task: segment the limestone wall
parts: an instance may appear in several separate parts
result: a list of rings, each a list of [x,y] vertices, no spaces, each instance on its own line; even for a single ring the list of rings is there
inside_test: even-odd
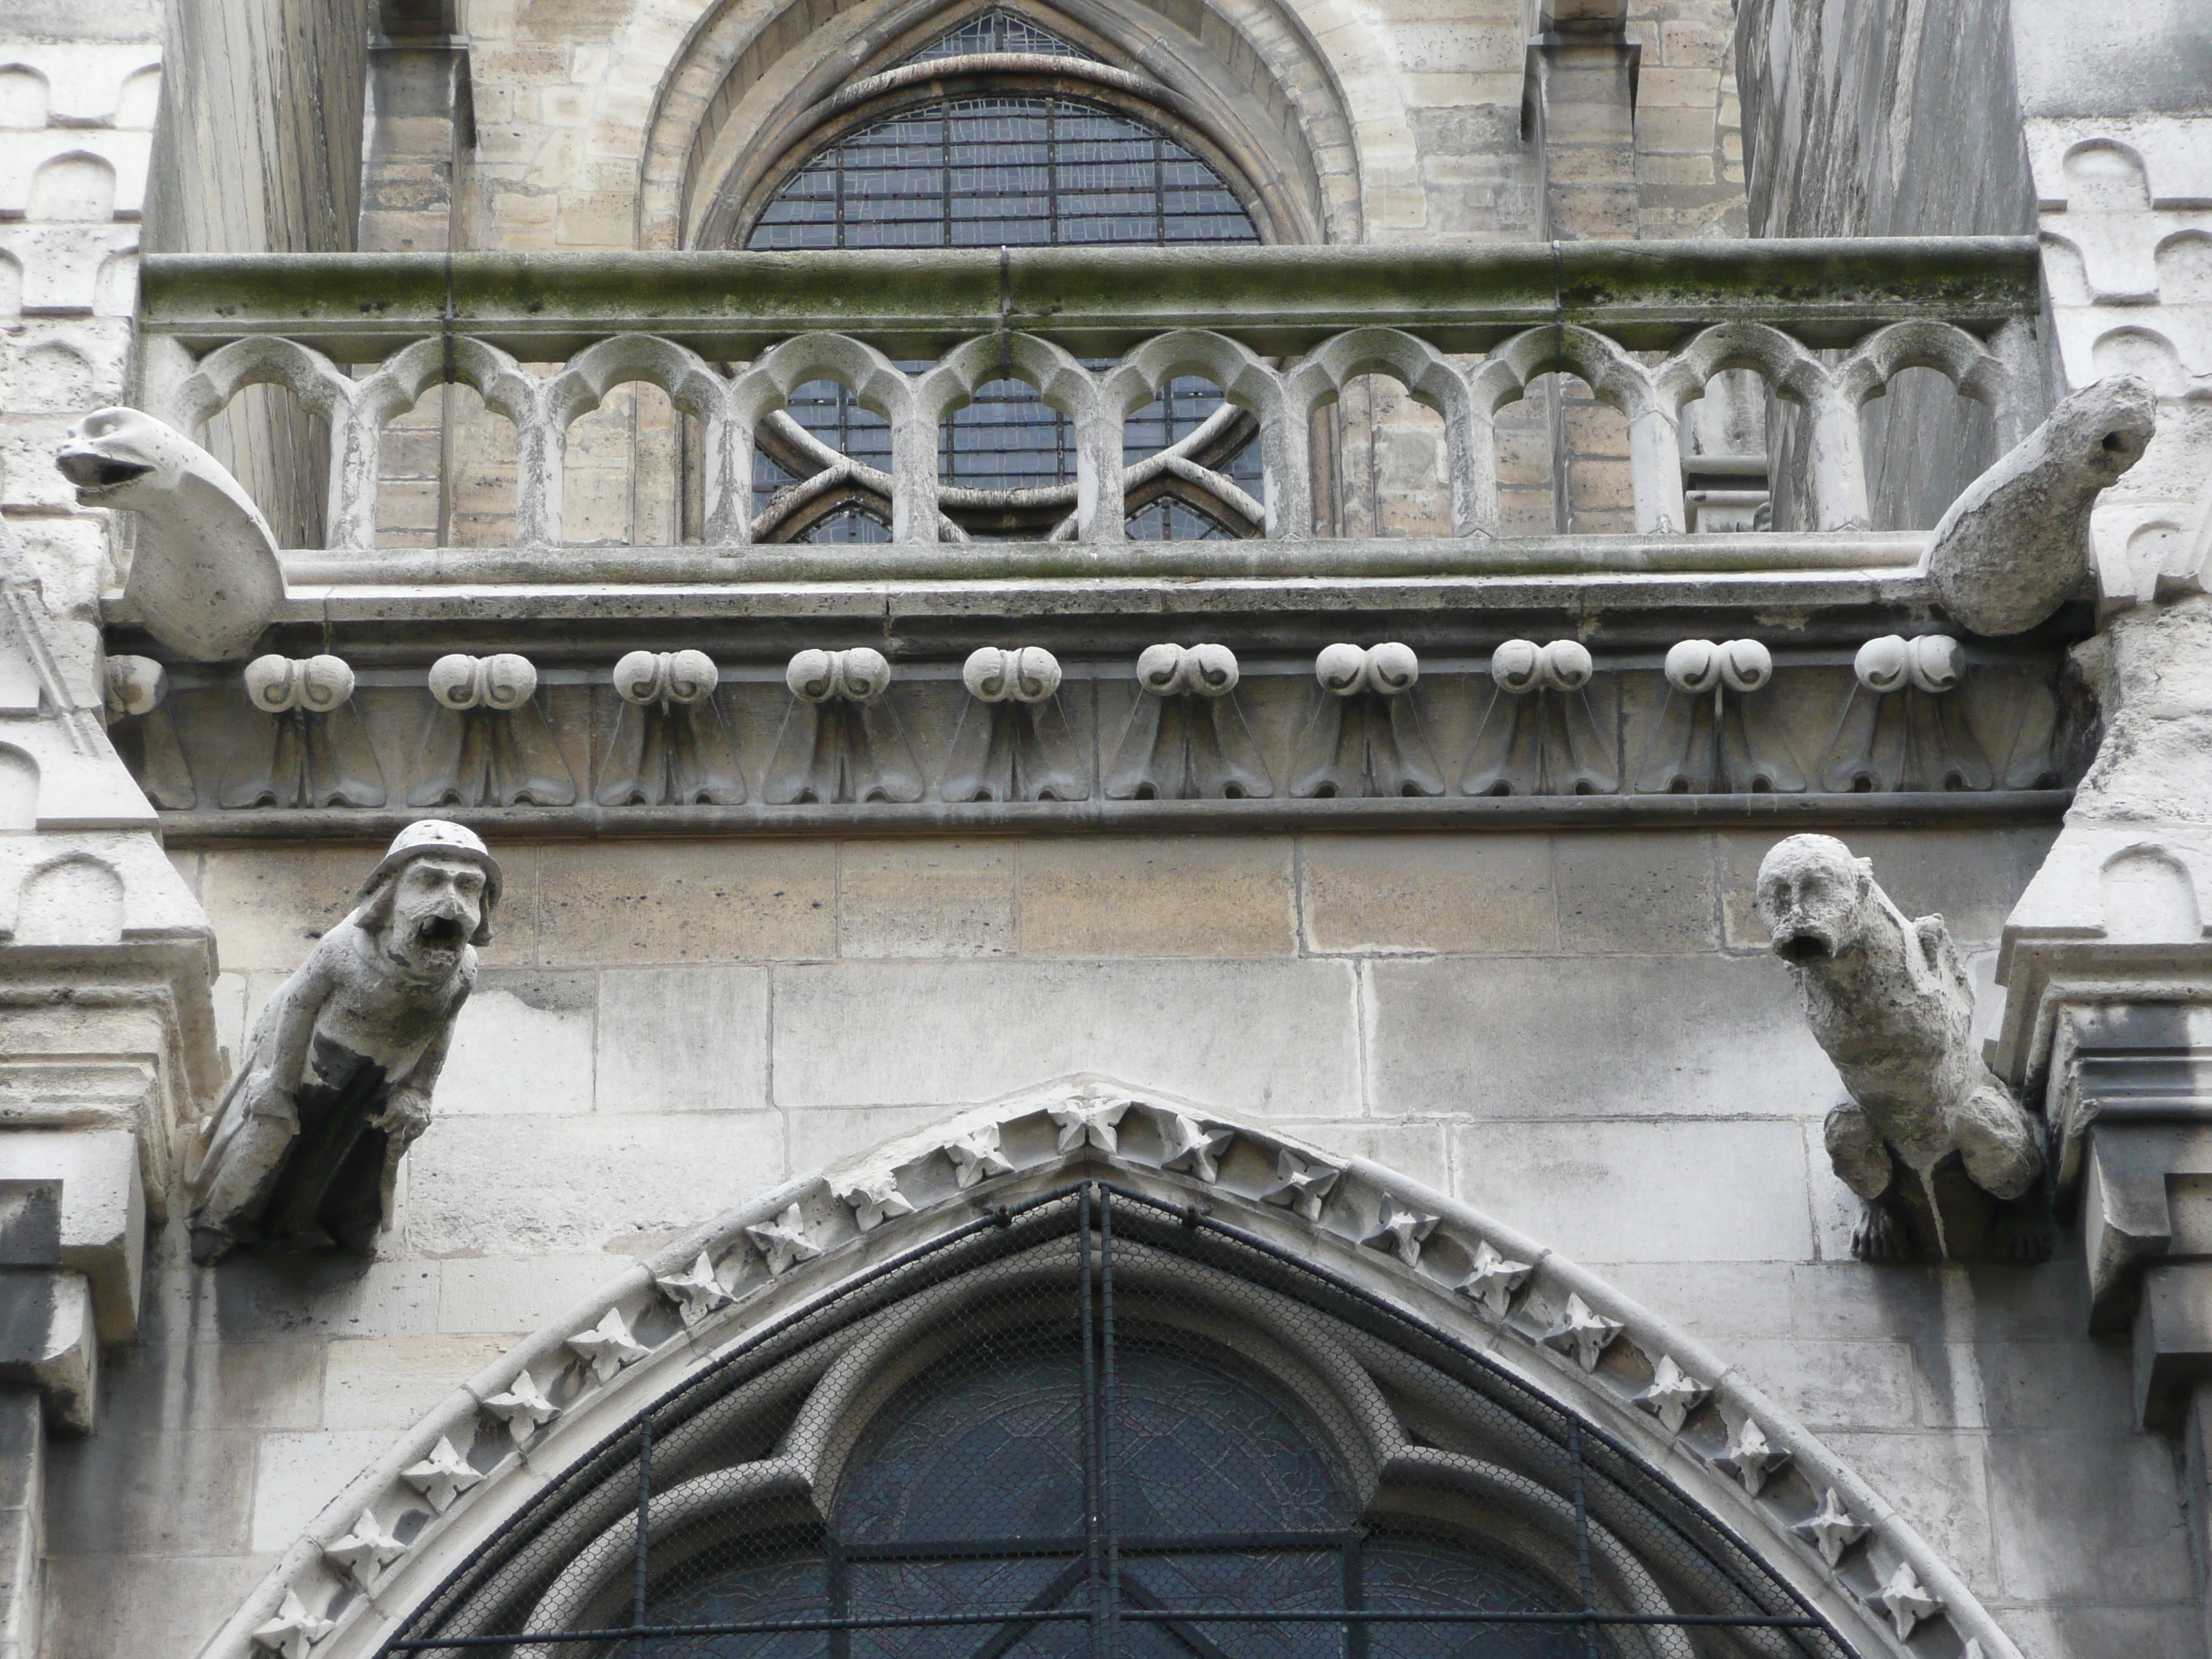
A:
[[[1080,1068],[1176,1092],[1385,1163],[1528,1230],[1704,1337],[1826,1438],[1923,1531],[2034,1656],[2188,1651],[2191,1573],[2168,1449],[2131,1431],[2126,1353],[2083,1340],[2077,1262],[2025,1270],[1866,1268],[1847,1255],[1852,1202],[1828,1171],[1819,1127],[1838,1084],[1801,1023],[1747,899],[1765,831],[1650,833],[502,843],[507,896],[426,1137],[410,1158],[398,1235],[374,1265],[241,1258],[213,1273],[185,1267],[173,1233],[149,1267],[145,1341],[114,1358],[100,1432],[55,1450],[51,1534],[61,1659],[187,1655],[343,1484],[465,1375],[685,1225],[803,1172],[976,1103]],[[173,852],[220,931],[226,1042],[345,906],[372,849],[258,844]],[[2048,830],[1856,833],[1907,913],[1942,910],[1985,984],[1990,945]]]

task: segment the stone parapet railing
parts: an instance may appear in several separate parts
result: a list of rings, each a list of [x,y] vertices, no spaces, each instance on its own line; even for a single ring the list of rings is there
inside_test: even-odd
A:
[[[1257,422],[1264,500],[1184,457],[1185,480],[1274,541],[1313,538],[1313,414],[1361,375],[1388,375],[1443,417],[1455,537],[1495,538],[1500,521],[1493,417],[1541,374],[1574,374],[1627,421],[1636,527],[1645,537],[1686,530],[1680,414],[1717,374],[1752,369],[1807,422],[1808,503],[1815,532],[1861,532],[1870,525],[1860,410],[1906,368],[1934,368],[1990,410],[2001,449],[2026,434],[2040,411],[2033,241],[1994,238],[1718,244],[1554,244],[1458,248],[1042,249],[772,254],[162,256],[146,262],[147,407],[189,431],[254,383],[284,384],[329,429],[328,540],[336,550],[374,548],[383,428],[437,384],[465,384],[516,428],[515,544],[549,549],[563,542],[562,482],[568,426],[623,383],[654,384],[702,428],[704,544],[729,551],[769,538],[779,507],[752,513],[755,432],[804,383],[837,380],[890,423],[891,540],[908,546],[963,538],[942,513],[939,426],[989,381],[1020,378],[1072,422],[1077,481],[1060,538],[1095,545],[1125,540],[1124,422],[1179,375],[1204,375]]]

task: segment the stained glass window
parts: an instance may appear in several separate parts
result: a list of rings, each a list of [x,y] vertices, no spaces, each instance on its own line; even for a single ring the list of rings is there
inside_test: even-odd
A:
[[[1072,96],[1013,92],[942,100],[889,117],[817,151],[780,190],[755,224],[747,246],[769,250],[1251,243],[1257,230],[1218,173],[1166,133],[1121,112]],[[991,384],[945,424],[940,444],[940,480],[957,489],[1063,493],[1075,475],[1068,422],[1021,381]],[[787,405],[797,423],[831,448],[878,470],[888,469],[888,428],[833,382],[801,386]],[[920,52],[915,60],[994,52],[1085,55],[1018,15],[995,9],[969,21]],[[1221,402],[1217,387],[1185,379],[1130,421],[1127,456],[1132,462],[1192,436]],[[1056,514],[1043,499],[974,506],[954,499],[946,509],[974,535],[1048,534]],[[1143,538],[1195,538],[1233,535],[1224,519],[1178,498],[1147,504],[1131,514],[1131,533]],[[803,538],[817,541],[879,541],[889,535],[879,510],[854,504],[817,520]],[[1256,496],[1263,487],[1249,420],[1236,428],[1243,441],[1197,458]],[[808,475],[811,459],[764,443],[755,467],[757,504]]]

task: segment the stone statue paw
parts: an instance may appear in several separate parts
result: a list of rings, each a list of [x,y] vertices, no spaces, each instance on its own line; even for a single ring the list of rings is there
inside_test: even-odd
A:
[[[1860,1222],[1852,1234],[1851,1250],[1854,1259],[1869,1263],[1888,1263],[1908,1260],[1912,1253],[1910,1240],[1896,1213],[1886,1202],[1864,1202]]]

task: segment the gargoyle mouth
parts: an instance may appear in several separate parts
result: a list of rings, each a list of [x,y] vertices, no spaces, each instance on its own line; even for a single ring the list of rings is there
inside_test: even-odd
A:
[[[100,496],[110,494],[155,471],[153,463],[130,460],[88,449],[67,449],[57,456],[56,467],[78,489],[80,504],[92,504]]]
[[[415,936],[417,945],[443,951],[457,951],[465,941],[465,929],[459,917],[434,915],[423,918],[416,926]]]
[[[1774,951],[1785,961],[1793,963],[1802,964],[1829,958],[1834,954],[1830,943],[1817,933],[1805,932],[1786,935],[1775,939]]]

